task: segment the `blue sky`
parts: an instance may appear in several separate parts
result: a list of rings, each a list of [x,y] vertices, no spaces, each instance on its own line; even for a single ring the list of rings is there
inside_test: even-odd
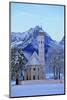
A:
[[[51,36],[51,38],[57,41],[60,41],[64,35],[64,6],[46,5],[42,5],[28,4],[16,3],[12,3],[11,6],[11,31],[14,32],[24,32],[28,30],[28,29],[32,27],[32,28],[36,26],[37,25],[42,26],[42,27],[44,30],[45,31]]]

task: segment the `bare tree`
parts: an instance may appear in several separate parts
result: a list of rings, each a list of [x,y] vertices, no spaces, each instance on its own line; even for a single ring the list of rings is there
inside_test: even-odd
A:
[[[54,76],[54,79],[60,79],[61,68],[64,66],[64,55],[63,48],[59,45],[55,45],[57,46],[52,47],[48,50],[47,61],[50,68],[52,68]]]

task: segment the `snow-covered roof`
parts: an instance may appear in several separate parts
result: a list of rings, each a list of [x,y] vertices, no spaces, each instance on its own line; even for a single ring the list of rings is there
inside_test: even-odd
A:
[[[42,29],[40,29],[38,33],[40,35],[44,35],[44,30]]]
[[[33,54],[26,65],[26,66],[29,65],[40,65],[39,57],[38,56],[36,52],[33,53]]]
[[[40,29],[39,32],[44,32],[43,29]]]

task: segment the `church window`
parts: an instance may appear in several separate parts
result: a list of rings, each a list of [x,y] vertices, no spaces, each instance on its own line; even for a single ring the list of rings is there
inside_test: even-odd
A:
[[[27,81],[28,79],[28,74],[27,76]]]
[[[42,40],[41,43],[42,45]]]
[[[39,74],[38,76],[38,81],[39,79]]]
[[[33,75],[33,80],[35,80],[35,75]]]
[[[32,69],[35,71],[35,68]]]
[[[23,79],[24,81],[24,77],[23,75]]]

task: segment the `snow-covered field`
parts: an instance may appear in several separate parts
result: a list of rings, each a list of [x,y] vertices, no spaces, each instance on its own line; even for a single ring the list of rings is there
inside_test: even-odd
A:
[[[46,79],[53,79],[54,78],[54,74],[52,73],[46,73]],[[60,74],[60,79],[64,79],[64,74]]]
[[[57,94],[64,94],[64,84],[60,83],[56,84],[37,84],[33,85],[35,84],[29,85],[23,85],[25,84],[21,85],[11,85],[11,97],[24,96],[31,96],[40,95],[44,95]]]

